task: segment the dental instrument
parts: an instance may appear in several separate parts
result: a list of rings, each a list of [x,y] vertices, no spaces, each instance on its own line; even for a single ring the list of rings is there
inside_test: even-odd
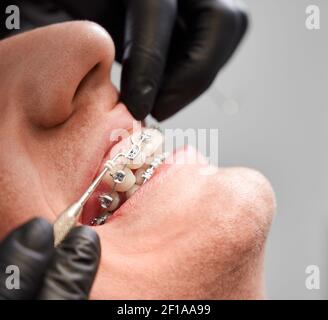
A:
[[[74,203],[61,213],[57,219],[54,224],[54,229],[55,247],[62,242],[69,232],[76,224],[79,218],[84,206],[87,201],[91,196],[98,186],[109,169],[106,165],[105,167],[98,176],[87,189],[80,199]]]

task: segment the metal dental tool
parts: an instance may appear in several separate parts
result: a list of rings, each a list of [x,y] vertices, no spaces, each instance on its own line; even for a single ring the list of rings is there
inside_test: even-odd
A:
[[[69,232],[76,224],[84,206],[87,201],[91,196],[98,186],[109,169],[109,166],[105,166],[105,167],[84,193],[79,200],[74,203],[61,213],[57,219],[54,224],[54,230],[55,246],[57,246],[66,236]]]
[[[118,153],[112,160],[108,160],[105,164],[105,167],[87,189],[80,199],[74,203],[61,213],[57,219],[54,224],[54,229],[55,247],[62,242],[67,235],[71,229],[75,226],[80,216],[84,206],[88,200],[95,191],[107,172],[110,172],[114,180],[118,178],[117,182],[124,179],[124,173],[121,169],[113,173],[114,168],[117,161],[120,157],[124,157],[129,160],[134,160],[141,150],[141,145],[145,140],[149,140],[151,137],[149,134],[142,132],[139,137],[139,141],[135,142],[131,137],[132,147],[125,153]]]

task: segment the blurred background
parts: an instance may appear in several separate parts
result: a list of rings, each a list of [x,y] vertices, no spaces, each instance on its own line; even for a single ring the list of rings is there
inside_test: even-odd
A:
[[[271,182],[276,193],[278,208],[268,241],[266,257],[266,279],[268,298],[277,299],[328,299],[328,153],[327,148],[328,128],[327,124],[328,66],[328,0],[245,0],[251,16],[251,24],[249,32],[242,45],[233,58],[219,75],[210,90],[189,107],[161,125],[165,128],[219,128],[219,166],[248,166],[261,171]],[[308,5],[319,5],[321,16],[321,30],[308,30],[305,25],[306,15],[305,10]],[[320,269],[320,290],[308,290],[305,285],[306,275],[305,270],[308,265],[317,265]],[[114,71],[115,84],[119,84],[119,67],[115,66]]]

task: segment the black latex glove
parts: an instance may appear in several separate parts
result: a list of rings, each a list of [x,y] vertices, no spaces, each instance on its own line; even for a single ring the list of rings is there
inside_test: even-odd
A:
[[[220,69],[230,57],[239,43],[247,28],[247,15],[241,8],[237,7],[234,0],[78,0],[52,0],[48,1],[34,0],[15,0],[21,11],[21,31],[25,31],[35,27],[47,24],[74,19],[88,19],[97,22],[106,28],[113,38],[116,48],[116,60],[123,65],[121,84],[121,98],[136,119],[142,120],[150,113],[159,121],[168,118],[198,97],[210,86]]]
[[[122,62],[123,66],[121,85],[121,98],[135,118],[141,120],[150,113],[159,121],[166,119],[194,100],[210,86],[218,72],[232,54],[244,34],[247,27],[247,17],[245,12],[240,8],[235,7],[234,1],[227,0],[111,0],[109,6],[113,6],[109,14],[107,29],[113,37],[117,50],[117,60]],[[114,7],[114,1],[122,4],[122,8],[118,4]]]
[[[62,244],[58,248],[54,249],[53,227],[49,223],[42,219],[34,219],[13,231],[0,244],[0,299],[87,299],[98,267],[100,255],[100,244],[98,236],[91,228],[85,227],[78,227],[73,229]],[[5,274],[6,268],[10,265],[18,266],[20,273],[20,289],[7,289],[6,284],[6,280],[10,274]]]

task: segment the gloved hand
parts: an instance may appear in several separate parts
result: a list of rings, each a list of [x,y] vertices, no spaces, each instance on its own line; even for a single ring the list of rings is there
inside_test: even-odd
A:
[[[100,244],[98,236],[91,228],[85,227],[78,227],[73,229],[59,247],[54,248],[53,227],[49,223],[42,219],[34,219],[18,228],[8,235],[0,244],[0,299],[87,299],[98,268],[100,256]],[[19,267],[19,289],[8,289],[8,277],[11,275],[6,273],[7,267],[12,265]]]
[[[242,9],[237,7],[233,0],[162,0],[158,1],[150,0],[112,0],[107,2],[110,8],[105,26],[113,37],[117,52],[117,61],[122,62],[123,68],[121,82],[121,98],[135,118],[142,120],[150,113],[159,121],[166,119],[184,107],[198,97],[210,86],[219,70],[231,56],[244,34],[247,27],[247,15]]]
[[[52,23],[74,19],[88,19],[97,22],[107,29],[114,41],[116,48],[116,60],[122,63],[123,67],[121,81],[121,99],[136,119],[142,120],[150,113],[159,121],[166,119],[200,96],[212,83],[218,72],[230,57],[242,38],[247,28],[247,15],[235,0],[79,0],[58,0],[46,1],[32,0],[26,1],[18,0],[14,3],[20,7],[21,15],[21,31],[25,31],[35,27]]]

